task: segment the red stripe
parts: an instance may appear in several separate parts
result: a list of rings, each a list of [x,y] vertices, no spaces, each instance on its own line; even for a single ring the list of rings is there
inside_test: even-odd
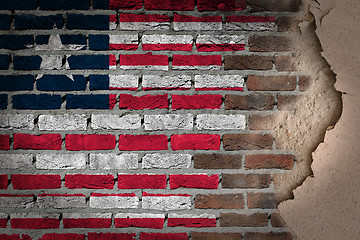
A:
[[[198,0],[197,4],[199,12],[200,11],[209,11],[223,10],[227,11],[242,10],[246,9],[246,0],[214,0],[210,1],[206,0]]]
[[[173,66],[204,66],[217,65],[221,66],[222,62],[221,55],[174,55],[173,58]]]
[[[192,88],[175,87],[145,87],[142,89],[146,91],[149,90],[188,90]]]
[[[0,175],[0,189],[7,189],[8,183],[8,176],[6,175]]]
[[[148,109],[168,109],[169,107],[168,98],[167,94],[161,95],[146,95],[138,97],[127,94],[121,94],[120,96],[119,105],[120,109],[133,109],[137,110]]]
[[[22,190],[29,189],[56,189],[61,188],[61,179],[60,175],[32,175],[14,174],[11,176],[11,180],[13,185],[13,189],[18,189]]]
[[[59,228],[60,224],[60,219],[42,218],[32,218],[20,219],[14,218],[12,219],[11,220],[11,228],[16,229],[55,229]]]
[[[110,228],[112,223],[112,220],[107,218],[94,218],[74,219],[70,219],[64,218],[63,221],[64,228]]]
[[[38,195],[38,197],[85,197],[85,195],[83,194],[47,194],[43,193],[43,194]]]
[[[267,17],[261,16],[229,16],[226,18],[226,22],[275,22],[276,20],[277,19],[273,16],[265,16]]]
[[[117,16],[115,15],[109,15],[109,22],[116,22],[117,20]]]
[[[148,196],[161,197],[176,196],[182,196],[191,197],[191,195],[185,194],[154,194],[143,192],[143,196]]]
[[[36,135],[24,134],[14,134],[14,149],[24,149],[26,150],[30,149],[35,150],[61,150],[62,141],[61,136],[60,134],[45,134],[37,136]]]
[[[76,234],[72,233],[62,234],[50,233],[42,236],[39,240],[70,240],[68,239],[75,240],[85,240],[85,234]]]
[[[165,220],[161,218],[115,218],[115,227],[120,228],[134,227],[145,228],[149,228],[162,229],[164,224],[164,222]]]
[[[172,109],[220,109],[222,102],[222,95],[172,95]]]
[[[6,228],[7,226],[8,219],[0,219],[0,228]],[[2,239],[1,236],[0,234],[0,239]]]
[[[113,149],[115,148],[116,140],[115,136],[110,134],[104,135],[99,135],[95,134],[91,135],[85,135],[79,134],[75,135],[68,134],[65,138],[66,145],[66,149],[71,151],[90,150],[106,150]]]
[[[166,175],[159,175],[137,174],[133,174],[129,175],[125,174],[119,174],[118,177],[118,188],[121,189],[164,189],[166,186]]]
[[[84,188],[91,189],[113,189],[114,183],[114,176],[109,174],[110,175],[91,175],[76,174],[72,175],[66,175],[65,178],[65,187],[67,187],[70,189]]]
[[[148,10],[165,10],[182,11],[193,10],[195,6],[194,1],[195,0],[183,0],[179,1],[169,0],[146,0],[144,1],[145,9]]]
[[[120,0],[109,0],[109,9],[116,10],[122,9],[133,10],[142,8],[142,0],[126,0],[128,1]]]
[[[218,189],[219,179],[217,174],[208,176],[209,175],[181,175],[171,174],[169,177],[170,189],[183,188],[189,188],[210,189]]]
[[[179,150],[220,150],[220,135],[210,134],[186,134],[182,135],[175,135],[171,136],[171,144],[172,150],[176,151]]]
[[[129,14],[120,14],[120,22],[170,22],[170,17],[166,15],[162,15],[154,14],[147,15]]]
[[[166,135],[120,135],[119,140],[119,150],[131,151],[148,150],[167,150],[168,148],[168,140]]]
[[[205,52],[222,51],[238,51],[245,50],[245,44],[196,44],[197,50],[200,52]]]
[[[162,50],[175,51],[191,51],[192,49],[192,44],[143,44],[143,50],[146,51],[158,51]]]
[[[168,221],[168,226],[171,227],[193,227],[197,228],[208,227],[216,227],[216,219],[202,218],[169,218]]]
[[[88,240],[133,240],[136,238],[136,234],[134,233],[88,233]]]
[[[21,237],[20,234],[6,235],[8,234],[0,234],[0,239],[3,240],[31,240],[31,237],[27,235],[23,234],[22,235]]]
[[[7,194],[0,194],[0,197],[34,197],[34,195],[21,195]]]
[[[134,51],[138,49],[138,45],[136,44],[115,44],[111,43],[110,45],[109,43],[109,49],[112,50],[129,50]]]
[[[222,22],[222,17],[220,16],[212,16],[196,17],[184,15],[179,15],[175,14],[174,17],[174,22]]]
[[[131,193],[117,194],[106,194],[96,193],[92,193],[91,196],[94,197],[101,197],[112,196],[127,197],[136,197],[136,194],[135,193]]]
[[[8,135],[0,135],[0,150],[9,150],[10,148],[10,136]]]
[[[146,233],[144,232],[140,234],[140,239],[143,240],[170,240],[168,239],[175,240],[187,240],[188,238],[188,237],[187,233]]]
[[[110,94],[109,97],[109,109],[114,109],[115,106],[117,101],[116,96],[116,94]]]
[[[167,66],[168,64],[168,56],[164,55],[152,55],[152,53],[147,53],[147,54],[127,55],[120,55],[120,65],[132,66],[136,66],[141,65],[141,66],[154,65]]]
[[[116,59],[115,55],[109,55],[109,65],[112,66],[116,66]]]
[[[215,87],[213,88],[195,88],[196,91],[208,91],[221,90],[236,91],[243,91],[243,88],[241,87],[229,87],[225,88]]]

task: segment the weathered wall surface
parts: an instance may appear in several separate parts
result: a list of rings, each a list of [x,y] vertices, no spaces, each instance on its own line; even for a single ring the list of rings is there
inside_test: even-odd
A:
[[[319,38],[323,50],[322,54],[328,62],[336,75],[336,89],[342,92],[343,108],[341,117],[334,129],[326,133],[324,141],[313,154],[313,162],[311,166],[314,175],[306,179],[304,183],[294,191],[294,200],[285,201],[279,205],[281,215],[300,240],[314,239],[319,240],[324,239],[358,239],[360,235],[360,220],[359,216],[360,212],[359,202],[360,192],[359,188],[360,184],[359,171],[360,173],[359,149],[360,143],[359,124],[360,111],[359,107],[360,99],[359,93],[360,89],[359,69],[360,59],[360,52],[357,46],[360,33],[359,20],[360,3],[356,0],[332,1],[317,0],[311,2],[310,11],[314,14],[316,22],[316,33]]]

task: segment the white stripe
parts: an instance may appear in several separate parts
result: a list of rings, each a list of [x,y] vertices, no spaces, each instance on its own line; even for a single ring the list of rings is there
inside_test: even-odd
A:
[[[136,34],[130,34],[128,35],[109,35],[109,43],[112,44],[138,44],[138,35]]]
[[[200,130],[213,130],[232,129],[236,129],[245,130],[246,124],[246,117],[243,115],[224,115],[204,114],[202,115],[198,115],[196,121],[196,127]]]
[[[116,65],[109,65],[109,70],[116,70]]]
[[[39,169],[83,169],[86,167],[87,155],[85,154],[46,154],[42,155],[36,155],[36,168]]]
[[[66,219],[79,219],[96,218],[110,218],[111,220],[111,213],[63,213],[63,218]]]
[[[142,38],[142,43],[145,44],[192,44],[193,37],[190,35],[144,35]]]
[[[191,88],[191,77],[186,75],[170,76],[150,75],[144,75],[143,78],[143,82],[142,84],[144,88]]]
[[[183,210],[190,209],[191,207],[191,197],[189,196],[143,196],[142,201],[142,208],[145,209],[149,209],[166,211],[173,210]]]
[[[110,75],[109,78],[109,87],[112,88],[138,88],[138,82],[139,76],[135,75]]]
[[[139,201],[139,200],[136,196],[132,197],[124,196],[91,196],[90,199],[90,207],[93,208],[97,208],[108,209],[117,208],[122,209],[129,208],[133,209],[138,207]]]
[[[0,219],[7,219],[8,217],[8,215],[4,213],[0,213]]]
[[[34,198],[31,196],[27,197],[23,196],[11,196],[7,197],[0,197],[0,207],[5,208],[32,208],[34,205]]]
[[[219,65],[200,66],[174,66],[173,64],[172,69],[175,70],[220,70],[221,68],[221,66]]]
[[[207,31],[222,30],[222,23],[220,22],[175,22],[173,23],[174,27],[174,30],[177,31],[192,31],[190,30],[197,31]]]
[[[160,154],[156,153],[154,154],[147,154],[143,157],[142,162],[142,167],[145,169],[152,169],[150,168],[157,169],[175,169],[190,168],[191,164],[191,155],[189,154]]]
[[[116,29],[117,26],[116,22],[109,22],[109,30],[113,30]]]
[[[192,114],[181,115],[171,114],[167,114],[165,115],[145,115],[144,118],[144,124],[145,130],[172,130],[185,129],[189,130],[193,128],[193,119]]]
[[[165,215],[163,214],[159,214],[143,213],[139,214],[133,213],[119,213],[115,215],[115,218],[154,218],[158,219],[159,218],[164,219],[165,217]]]
[[[90,154],[90,169],[137,169],[138,167],[138,155],[136,154],[122,154],[120,155],[114,154],[108,153],[110,154]]]
[[[0,157],[0,168],[3,169],[9,169],[26,168],[30,168],[32,164],[33,159],[33,155],[31,154],[1,154]]]
[[[206,218],[213,219],[217,217],[213,214],[209,214],[205,213],[199,215],[187,214],[183,214],[169,213],[168,218]]]
[[[170,22],[120,22],[120,29],[123,30],[170,30]]]
[[[33,130],[34,126],[34,115],[32,114],[3,114],[5,115],[0,115],[0,130],[9,130],[16,129],[29,130]]]
[[[234,30],[253,31],[265,31],[274,30],[276,25],[275,26],[275,22],[230,22],[225,24],[227,25],[225,26],[226,30]]]
[[[195,78],[195,88],[225,88],[232,87],[230,88],[239,87],[244,87],[245,80],[243,76],[237,75],[196,75]]]
[[[196,43],[197,44],[245,44],[245,36],[241,35],[201,35],[197,38]]]
[[[60,214],[56,213],[43,213],[32,212],[28,213],[14,213],[9,216],[12,218],[47,218],[58,219],[60,216]]]
[[[134,66],[124,65],[120,65],[120,69],[135,70],[160,70],[167,71],[168,69],[168,65],[138,65]]]
[[[86,197],[84,196],[39,196],[37,200],[37,205],[41,208],[55,208],[59,209],[72,208],[85,208],[86,206]]]

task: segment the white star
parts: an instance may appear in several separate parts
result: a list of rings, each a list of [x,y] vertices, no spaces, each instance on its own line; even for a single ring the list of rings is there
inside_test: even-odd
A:
[[[71,44],[65,45],[62,44],[61,39],[59,35],[50,35],[49,39],[48,44],[44,45],[29,46],[29,47],[33,47],[37,51],[65,51],[67,50],[74,51],[82,49],[84,45]],[[70,67],[68,61],[68,57],[71,55],[66,55],[65,58],[65,63],[63,63],[63,56],[61,55],[41,55],[42,61],[40,67],[40,69],[47,70],[52,70],[57,69],[55,70],[64,69],[70,69]],[[73,75],[65,75],[69,78],[73,81],[74,81]],[[44,74],[39,74],[36,79],[40,79],[43,75]]]

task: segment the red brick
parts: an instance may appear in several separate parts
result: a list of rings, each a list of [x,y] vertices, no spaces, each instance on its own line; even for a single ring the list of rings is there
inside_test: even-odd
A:
[[[189,188],[210,189],[218,189],[219,179],[217,174],[213,175],[200,174],[186,175],[182,175],[170,174],[169,179],[170,187],[171,189],[182,188]]]
[[[249,119],[249,129],[252,130],[269,130],[273,127],[275,119],[274,120],[274,115],[263,115],[265,116],[259,115],[251,115]]]
[[[270,209],[274,209],[276,208],[278,203],[278,199],[276,197],[273,193],[248,193],[247,198],[248,209],[249,208],[253,208]]]
[[[119,140],[119,149],[122,150],[130,151],[151,150],[167,150],[168,148],[168,140],[166,135],[120,135]]]
[[[274,108],[275,103],[275,99],[273,96],[269,95],[254,94],[252,95],[226,95],[225,102],[225,106],[226,110],[256,110],[260,111],[265,110],[273,110]]]
[[[159,66],[168,66],[168,56],[164,55],[154,55],[150,52],[146,54],[121,55],[120,54],[120,58],[119,65],[132,66],[152,66],[150,65]]]
[[[273,141],[274,143],[273,136],[269,134],[227,134],[223,136],[223,141],[224,149],[228,151],[241,150],[253,150],[272,149]]]
[[[63,218],[63,224],[65,229],[68,228],[96,228],[94,229],[101,228],[110,228],[112,223],[112,219],[110,218],[105,218],[97,217],[95,218]]]
[[[271,179],[270,175],[264,174],[223,174],[222,177],[222,187],[225,188],[266,188],[270,187]]]
[[[188,240],[188,236],[187,233],[146,233],[144,232],[140,234],[140,240],[170,240],[168,239],[175,240]]]
[[[242,164],[242,155],[237,154],[233,155],[229,155],[213,153],[214,154],[196,154],[194,157],[194,168],[199,169],[237,169],[241,168]]]
[[[172,109],[220,109],[222,101],[222,95],[191,95],[193,96],[185,95],[172,95]]]
[[[58,218],[13,218],[9,221],[11,221],[11,228],[14,229],[58,229],[60,225],[60,219]]]
[[[89,232],[88,235],[88,240],[118,240],[116,239],[125,240],[131,240],[135,239],[136,235],[135,233],[99,233]]]
[[[276,56],[275,59],[275,66],[278,71],[295,71],[297,70],[297,66],[294,58],[290,56]]]
[[[172,66],[208,66],[212,65],[221,66],[222,64],[222,60],[221,55],[173,55],[173,59]]]
[[[188,15],[182,15],[174,14],[174,22],[222,22],[222,17],[220,16],[212,16],[196,17]]]
[[[1,175],[0,176],[0,189],[7,189],[8,183],[8,176],[5,174]]]
[[[184,227],[195,228],[212,227],[216,227],[216,218],[212,218],[208,217],[206,218],[202,217],[184,218],[173,218],[169,217],[168,220],[168,227]]]
[[[281,217],[279,213],[272,213],[270,217],[271,224],[273,227],[277,227],[281,228],[282,227],[286,227],[286,224],[282,217]]]
[[[170,17],[166,15],[150,14],[146,15],[142,14],[122,13],[119,16],[119,21],[122,22],[170,22]]]
[[[3,240],[31,240],[31,237],[27,235],[21,234],[21,237],[20,234],[14,234],[10,235],[4,234],[0,234],[0,239]]]
[[[138,216],[130,216],[133,214],[128,214],[131,215],[127,217],[115,216],[114,221],[116,229],[117,228],[127,228],[131,227],[144,228],[149,228],[162,229],[164,225],[165,219],[165,217],[151,217],[147,214],[142,214],[141,217],[138,217],[139,214],[135,214]]]
[[[171,142],[172,150],[176,151],[179,150],[219,150],[220,148],[220,135],[210,134],[185,134],[183,135],[175,135],[171,136]]]
[[[247,55],[229,55],[225,56],[224,61],[225,70],[272,70],[273,68],[273,57],[271,56],[248,55]]]
[[[244,208],[244,201],[243,194],[206,194],[208,195],[201,194],[197,194],[195,200],[195,208],[204,209],[240,209]]]
[[[129,10],[133,10],[142,8],[142,0],[126,0],[128,1],[120,0],[110,0],[109,3],[109,9],[115,10],[124,9]]]
[[[0,135],[0,150],[9,150],[10,148],[10,136],[8,135]]]
[[[181,1],[173,0],[144,0],[145,9],[148,10],[167,10],[180,11],[193,10],[195,6],[195,1],[193,0],[185,0]]]
[[[247,155],[245,158],[245,168],[248,169],[268,169],[275,168],[279,169],[290,170],[293,168],[295,159],[294,155],[282,155],[268,154],[265,154],[261,155]]]
[[[71,151],[92,150],[105,150],[114,149],[116,144],[116,139],[114,135],[99,135],[95,134],[91,135],[85,135],[80,134],[76,135],[67,135],[65,139],[66,145],[66,149]]]
[[[311,82],[311,80],[309,76],[300,76],[299,81],[299,90],[302,91],[307,91],[309,89]]]
[[[132,109],[136,110],[149,109],[168,109],[169,107],[168,98],[167,94],[161,95],[146,95],[138,97],[139,96],[133,96],[129,94],[120,94],[120,98],[119,105],[120,109]]]
[[[264,227],[268,225],[268,214],[264,213],[257,213],[246,215],[248,214],[228,213],[221,213],[220,216],[220,226],[223,227]]]
[[[247,86],[249,91],[294,91],[296,88],[296,77],[294,76],[255,76],[251,75],[253,76],[248,76],[247,82]]]
[[[162,174],[119,174],[118,177],[118,188],[121,189],[165,189],[166,185],[166,179],[167,179],[166,175]]]
[[[250,51],[253,52],[282,52],[291,51],[293,47],[292,48],[292,43],[290,38],[282,36],[273,36],[269,35],[265,36],[255,35],[251,35],[249,38],[249,43]]]
[[[244,240],[293,240],[291,233],[287,232],[270,232],[266,233],[252,232],[248,232],[250,233],[246,233],[244,237]]]
[[[277,98],[277,106],[279,110],[285,110],[289,111],[296,110],[298,106],[299,100],[301,97],[302,96],[286,95],[278,95]]]
[[[6,228],[7,226],[8,220],[7,216],[6,218],[0,218],[0,228]],[[2,239],[1,236],[0,234],[0,239]]]
[[[191,232],[192,240],[240,240],[241,238],[241,233],[226,233],[204,232]]]
[[[90,189],[113,189],[114,183],[114,176],[109,174],[110,175],[92,175],[78,174],[74,174],[72,175],[66,175],[65,178],[65,187],[69,188],[70,189],[85,188]]]
[[[14,174],[11,176],[11,180],[13,187],[13,189],[18,189],[22,190],[29,189],[56,189],[61,188],[61,179],[60,175],[39,175],[32,175],[18,174]]]
[[[246,0],[198,0],[197,2],[197,6],[199,11],[213,11],[222,10],[229,11],[242,10],[246,9]]]
[[[49,234],[45,234],[38,240],[70,240],[68,239],[75,240],[85,240],[85,234],[65,233],[67,234],[47,233]]]
[[[29,150],[27,149],[38,150],[61,150],[62,141],[61,136],[60,134],[44,134],[36,136],[37,135],[23,134],[14,134],[14,149],[22,149]]]
[[[299,10],[300,6],[300,0],[293,0],[289,1],[285,0],[252,0],[248,1],[248,3],[251,7],[251,11],[265,11],[284,12],[288,11],[291,12],[295,12]]]

